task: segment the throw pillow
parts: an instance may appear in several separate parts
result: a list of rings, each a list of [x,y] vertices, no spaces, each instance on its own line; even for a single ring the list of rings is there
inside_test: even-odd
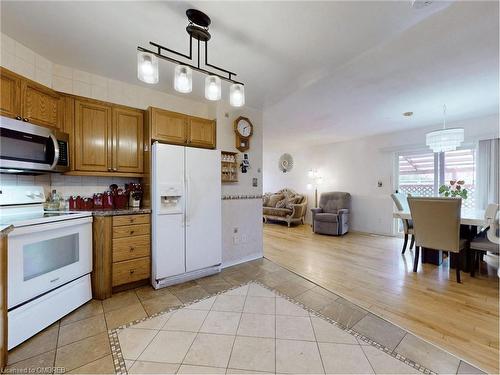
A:
[[[265,193],[262,198],[263,198],[263,205],[264,207],[268,207],[269,206],[269,202],[271,195],[270,193]]]
[[[291,198],[286,199],[285,208],[292,209],[293,209],[293,205],[299,203],[299,202],[301,199],[301,197],[300,196],[296,196]]]
[[[268,204],[268,207],[276,207],[276,204],[284,198],[285,197],[281,194],[272,194],[270,197]]]
[[[277,202],[276,207],[277,208],[286,208],[287,202],[287,198],[285,198]]]

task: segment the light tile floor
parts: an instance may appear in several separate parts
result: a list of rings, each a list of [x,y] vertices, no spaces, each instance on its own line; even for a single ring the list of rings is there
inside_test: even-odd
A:
[[[121,350],[116,356],[122,356],[130,373],[165,371],[175,372],[184,366],[182,371],[223,372],[249,372],[319,374],[330,373],[415,373],[419,371],[373,346],[362,346],[353,335],[257,283],[251,283],[173,311],[146,320],[119,330],[117,334]]]
[[[108,331],[137,320],[146,318],[167,310],[181,307],[196,300],[205,299],[176,311],[145,320],[120,333],[120,345],[129,373],[222,373],[235,374],[261,372],[329,372],[397,373],[416,372],[413,368],[392,357],[402,355],[436,372],[449,373],[480,373],[478,369],[338,296],[266,259],[260,259],[225,269],[217,275],[159,290],[147,286],[116,294],[112,298],[102,301],[93,300],[9,352],[7,372],[27,372],[40,367],[43,373],[57,372],[110,374],[115,372]],[[322,319],[266,289],[254,284],[226,291],[253,280],[288,296],[330,319],[363,335],[358,338]],[[370,344],[371,340],[384,345],[387,353]],[[215,297],[209,296],[221,292],[225,293]]]

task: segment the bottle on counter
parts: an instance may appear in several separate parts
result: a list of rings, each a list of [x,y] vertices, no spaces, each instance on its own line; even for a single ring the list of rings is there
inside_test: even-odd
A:
[[[63,210],[64,208],[64,200],[61,194],[57,193],[56,189],[53,189],[47,200],[47,201],[44,206],[45,209],[51,211],[56,211]]]

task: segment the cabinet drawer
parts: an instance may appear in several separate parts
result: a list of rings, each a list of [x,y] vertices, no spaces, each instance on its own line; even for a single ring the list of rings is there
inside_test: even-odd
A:
[[[150,258],[148,257],[114,263],[113,264],[112,287],[149,278],[150,276]]]
[[[145,257],[150,255],[150,235],[141,235],[143,236],[127,237],[121,238],[113,240],[113,262],[128,260],[138,258]]]
[[[127,226],[115,227],[113,229],[113,239],[126,237],[143,235],[151,233],[150,232],[150,225],[148,224],[141,224],[137,225],[131,225]]]
[[[118,226],[122,226],[134,224],[145,224],[150,223],[150,215],[148,214],[138,214],[136,215],[132,215],[114,216],[113,219],[113,225],[114,227]]]

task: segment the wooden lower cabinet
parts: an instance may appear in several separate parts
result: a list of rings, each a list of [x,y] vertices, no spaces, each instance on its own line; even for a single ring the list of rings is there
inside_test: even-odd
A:
[[[151,251],[150,214],[133,214],[135,215],[111,216],[95,216],[93,224],[93,258],[92,289],[93,297],[97,299],[103,299],[111,297],[114,288],[118,287],[122,290],[127,288],[127,284],[131,284],[149,279],[151,272]]]
[[[123,261],[113,263],[112,286],[118,286],[129,283],[135,282],[141,280],[150,278],[150,269],[151,265],[150,260],[150,256],[141,258]]]

